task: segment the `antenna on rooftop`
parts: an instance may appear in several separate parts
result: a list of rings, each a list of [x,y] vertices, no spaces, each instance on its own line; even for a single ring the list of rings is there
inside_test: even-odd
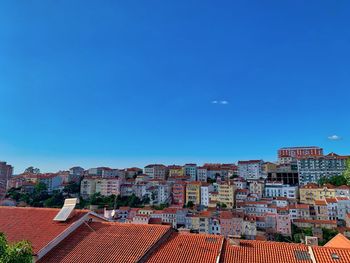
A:
[[[72,216],[74,209],[77,203],[77,198],[71,198],[69,199],[65,199],[64,205],[63,206],[59,212],[53,220],[56,221],[64,222],[65,221]]]

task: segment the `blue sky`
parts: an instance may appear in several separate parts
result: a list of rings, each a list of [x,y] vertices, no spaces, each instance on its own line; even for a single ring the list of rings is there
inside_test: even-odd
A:
[[[120,167],[135,165],[141,166],[149,162],[181,163],[190,162],[232,162],[242,159],[262,158],[275,161],[277,148],[284,146],[316,145],[341,154],[349,154],[350,38],[349,1],[126,1],[17,1],[9,0],[0,2],[0,159],[13,163],[18,173],[31,164],[49,171],[68,168],[73,165],[81,165],[86,168],[101,165]],[[333,135],[341,136],[340,140],[327,139]]]

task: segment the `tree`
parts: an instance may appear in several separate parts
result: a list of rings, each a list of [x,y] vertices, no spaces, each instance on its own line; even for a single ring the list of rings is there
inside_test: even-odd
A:
[[[339,175],[341,176],[333,176],[329,178],[325,177],[323,177],[318,181],[319,185],[321,185],[328,184],[328,183],[333,185],[336,186],[346,185],[347,183],[347,181],[344,175]]]
[[[192,201],[188,201],[187,206],[187,208],[193,208],[194,204]]]
[[[343,174],[344,177],[346,181],[347,185],[350,185],[350,158],[348,158],[346,162],[346,168]]]
[[[32,166],[28,167],[27,169],[25,169],[24,173],[30,173],[39,174],[40,173],[40,169],[39,168],[35,168]]]
[[[33,251],[31,245],[28,241],[21,241],[12,245],[8,244],[6,237],[3,233],[0,233],[0,262],[3,263],[31,263],[33,259],[32,258]]]

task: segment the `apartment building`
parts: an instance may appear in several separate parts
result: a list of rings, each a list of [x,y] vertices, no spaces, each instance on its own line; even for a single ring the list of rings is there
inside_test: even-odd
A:
[[[13,167],[5,162],[0,162],[0,199],[2,199],[5,195],[7,188],[8,181],[10,180],[13,174]]]
[[[329,178],[334,176],[338,176],[342,175],[346,168],[346,162],[349,158],[349,156],[341,156],[334,153],[331,153],[325,156],[301,157],[298,158],[297,161],[299,177],[299,183],[302,185],[309,183],[317,183],[322,177]]]
[[[197,175],[198,181],[205,182],[207,182],[208,175],[208,171],[206,167],[198,167],[197,170]]]
[[[186,186],[186,204],[191,201],[192,203],[196,205],[200,205],[201,200],[200,191],[201,186],[201,182],[189,182]]]
[[[285,197],[289,199],[296,199],[298,198],[299,190],[297,186],[291,186],[287,184],[283,184],[282,182],[266,182],[265,187],[265,197],[271,197],[269,198],[278,197]]]
[[[261,160],[250,160],[248,161],[239,161],[238,164],[238,175],[246,180],[257,180],[264,177],[263,168],[263,164],[265,163]]]
[[[147,165],[144,169],[144,173],[149,176],[150,179],[153,179],[166,180],[169,172],[168,167],[164,166],[166,165],[158,164],[150,164],[152,165]]]
[[[285,147],[278,150],[278,162],[281,164],[288,164],[292,162],[296,162],[297,158],[308,157],[312,157],[323,156],[323,149],[319,147],[313,146],[309,146],[307,147]]]
[[[201,203],[202,206],[207,207],[209,206],[209,189],[210,185],[207,183],[202,183],[201,187],[200,187]]]
[[[300,203],[308,204],[313,205],[315,200],[323,200],[327,198],[332,198],[336,197],[336,189],[333,185],[327,184],[323,186],[319,186],[316,184],[310,183],[303,186],[301,186],[299,191],[300,197]]]
[[[184,171],[185,175],[189,177],[191,181],[197,181],[197,165],[195,164],[185,164],[184,167]]]
[[[178,181],[174,183],[172,187],[172,201],[173,205],[175,205],[179,207],[183,207],[186,203],[185,204],[186,198],[186,183],[181,181]]]
[[[172,166],[168,166],[169,174],[169,178],[177,177],[181,177],[184,176],[184,168],[182,166],[176,165],[170,165]]]
[[[119,178],[101,178],[96,180],[95,184],[96,182],[95,192],[98,193],[99,193],[104,196],[115,195],[120,195],[120,188],[121,182]]]
[[[235,192],[236,188],[234,184],[226,183],[223,182],[218,184],[218,202],[221,204],[225,204],[227,208],[229,208],[230,209],[234,207],[235,203],[234,196],[235,198]]]

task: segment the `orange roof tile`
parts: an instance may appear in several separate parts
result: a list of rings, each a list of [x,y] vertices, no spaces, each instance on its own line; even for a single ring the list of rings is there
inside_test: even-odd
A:
[[[38,262],[45,263],[76,263],[87,262],[91,263],[108,262],[121,262],[125,263],[138,262],[145,254],[166,232],[170,231],[170,226],[135,224],[111,223],[103,223],[93,222],[88,226],[84,224],[71,234]]]
[[[89,212],[85,210],[76,210],[76,215],[64,222],[53,221],[54,218],[61,209],[38,208],[24,207],[0,207],[0,232],[4,232],[10,242],[17,242],[23,240],[27,240],[31,242],[35,254],[38,252],[75,222]]]
[[[333,248],[329,247],[312,247],[315,257],[317,263],[332,263],[330,262],[339,263],[349,263],[350,261],[350,249]],[[333,258],[335,257],[339,257],[337,259]]]
[[[262,241],[252,241],[244,240],[237,246],[230,244],[228,240],[225,243],[223,252],[221,260],[222,263],[231,263],[235,262],[244,263],[305,263],[311,263],[311,260],[298,260],[296,256],[297,253],[304,254],[308,253],[308,249],[306,245],[274,242]]]
[[[224,238],[222,236],[206,235],[199,235],[184,233],[173,233],[169,240],[165,243],[157,250],[150,257],[147,262],[152,263],[160,263],[169,262],[173,263],[194,262],[198,262],[215,263],[220,254]]]
[[[343,235],[344,234],[339,233],[324,245],[324,247],[341,248],[350,248],[350,240]]]

